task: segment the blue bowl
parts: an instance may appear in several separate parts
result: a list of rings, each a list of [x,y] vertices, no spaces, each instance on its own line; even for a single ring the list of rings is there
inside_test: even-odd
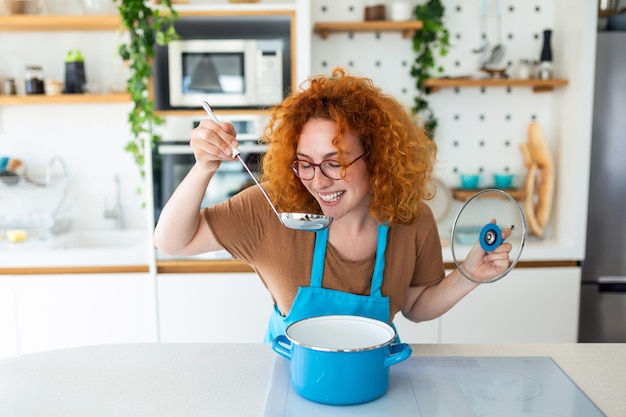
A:
[[[465,189],[474,189],[478,188],[479,181],[480,179],[480,175],[478,174],[461,174],[461,187]]]
[[[503,173],[501,174],[494,174],[494,179],[495,187],[500,189],[504,189],[511,188],[512,186],[513,178],[513,174],[507,173]]]

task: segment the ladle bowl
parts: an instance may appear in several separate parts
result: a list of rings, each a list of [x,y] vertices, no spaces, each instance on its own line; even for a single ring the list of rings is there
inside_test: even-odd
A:
[[[295,230],[301,230],[314,231],[326,229],[332,221],[332,217],[317,214],[295,213],[284,212],[282,213],[278,213],[279,218],[284,225]]]
[[[332,222],[333,217],[317,214],[278,212],[278,211],[264,189],[241,157],[239,149],[235,146],[232,150],[232,156],[240,161],[240,162],[264,196],[270,205],[275,214],[284,226],[294,230],[313,231],[318,231],[328,228]],[[220,124],[211,107],[206,101],[202,101],[202,105],[211,120],[216,123]]]

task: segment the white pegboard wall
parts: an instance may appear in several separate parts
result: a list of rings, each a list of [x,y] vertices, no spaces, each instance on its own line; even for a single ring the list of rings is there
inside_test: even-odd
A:
[[[313,74],[329,74],[335,66],[346,67],[352,74],[365,76],[372,79],[376,85],[388,93],[393,95],[405,105],[412,106],[415,90],[415,81],[410,75],[410,70],[414,57],[411,38],[403,38],[399,32],[385,32],[377,33],[358,32],[354,33],[334,33],[323,39],[317,35],[312,36],[311,55],[311,70]],[[362,21],[364,17],[364,9],[365,5],[373,2],[362,0],[312,0],[311,5],[311,17],[313,22],[350,21]]]
[[[495,172],[510,172],[515,174],[514,185],[519,186],[523,181],[526,170],[519,149],[520,143],[527,141],[528,124],[534,120],[540,123],[550,138],[554,116],[554,93],[533,93],[530,88],[462,88],[458,89],[444,89],[427,97],[439,121],[436,137],[439,163],[437,175],[448,186],[455,187],[459,185],[459,174],[466,172],[481,172],[481,186],[490,186]],[[332,33],[325,41],[315,34],[312,38],[312,72],[328,74],[336,65],[347,67],[353,73],[371,78],[380,87],[410,107],[416,94],[415,81],[409,74],[414,57],[411,39],[403,39],[400,33],[384,32],[380,33]],[[501,0],[502,45],[506,48],[503,63],[511,77],[516,78],[519,61],[523,59],[538,60],[543,40],[543,30],[553,28],[554,16],[554,1]],[[450,47],[447,57],[437,57],[437,63],[444,66],[444,76],[482,76],[478,69],[480,55],[472,51],[481,45],[483,34],[480,24],[480,0],[468,1],[444,1],[446,8],[445,22],[450,34]],[[362,0],[316,0],[311,2],[311,21],[363,21],[365,6],[374,2]],[[487,12],[485,36],[490,47],[499,42],[497,18],[498,0],[487,0]],[[555,62],[559,51],[554,51]],[[413,6],[421,2],[412,1]]]

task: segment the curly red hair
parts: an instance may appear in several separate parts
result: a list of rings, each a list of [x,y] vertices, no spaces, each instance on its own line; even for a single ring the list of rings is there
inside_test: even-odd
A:
[[[304,125],[312,118],[321,118],[334,121],[337,125],[337,134],[333,141],[339,152],[341,161],[342,139],[347,130],[353,131],[359,136],[365,151],[367,165],[371,176],[370,185],[372,200],[369,207],[370,214],[380,223],[397,224],[409,224],[415,221],[419,213],[421,200],[433,198],[430,180],[436,157],[436,145],[416,123],[411,112],[394,98],[375,87],[371,79],[349,75],[341,68],[334,68],[331,77],[320,75],[308,79],[308,87],[292,94],[273,109],[264,140],[270,147],[263,159],[262,180],[266,182],[271,197],[281,211],[321,213],[320,207],[291,169],[292,162],[296,157],[296,149]]]

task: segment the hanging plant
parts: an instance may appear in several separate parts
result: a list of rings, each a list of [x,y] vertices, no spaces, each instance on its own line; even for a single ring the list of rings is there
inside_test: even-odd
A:
[[[178,37],[173,23],[178,19],[178,13],[173,9],[171,0],[161,0],[159,6],[151,6],[143,0],[112,0],[118,3],[118,9],[123,27],[128,33],[127,40],[118,47],[118,55],[127,63],[130,73],[127,83],[127,91],[130,95],[134,106],[128,115],[132,137],[126,145],[125,150],[132,154],[135,161],[139,168],[141,176],[145,177],[145,158],[146,142],[153,146],[160,138],[154,133],[153,126],[162,124],[164,120],[155,113],[154,103],[149,94],[149,84],[152,74],[152,60],[155,55],[154,45],[164,45]]]
[[[429,93],[428,89],[424,85],[426,80],[433,77],[433,72],[443,73],[443,68],[436,65],[435,58],[436,54],[443,56],[447,55],[449,44],[449,31],[444,25],[443,20],[445,8],[440,0],[428,0],[424,4],[415,6],[414,14],[417,20],[422,21],[423,28],[415,32],[413,39],[413,49],[416,55],[411,70],[411,76],[416,79],[416,86],[418,93],[414,100],[413,112],[424,120],[424,127],[429,137],[433,138],[438,122],[426,98]]]

